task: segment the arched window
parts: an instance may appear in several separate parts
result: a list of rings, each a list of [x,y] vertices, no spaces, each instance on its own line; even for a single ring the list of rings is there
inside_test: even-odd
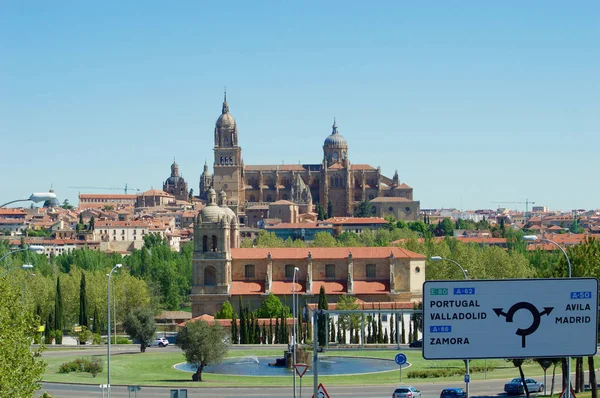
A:
[[[204,285],[207,286],[215,286],[216,284],[216,271],[214,267],[212,266],[207,266],[204,271]]]
[[[218,236],[214,235],[212,237],[212,250],[213,252],[217,252],[218,250],[217,241],[217,237]]]
[[[203,238],[203,252],[207,252],[208,250],[208,236],[204,235]]]
[[[229,164],[229,161],[227,157],[225,157],[224,161],[226,166],[227,165]]]
[[[223,164],[224,162],[224,161],[223,157],[220,157],[220,164]]]
[[[229,162],[232,166],[233,164],[232,158],[230,155],[229,160]]]
[[[338,159],[338,153],[337,151],[333,153],[333,157],[334,161],[337,161]]]
[[[288,279],[293,279],[294,270],[295,266],[291,264],[287,264],[286,266],[285,264],[285,278]]]
[[[374,264],[367,264],[366,267],[366,277],[369,278],[375,278],[376,276],[376,265]]]
[[[326,264],[326,278],[335,278],[335,265],[333,264]]]
[[[255,276],[255,266],[252,264],[248,264],[246,265],[245,266],[245,278],[254,278]]]
[[[249,199],[250,202],[256,202],[255,196],[253,195],[251,195]]]

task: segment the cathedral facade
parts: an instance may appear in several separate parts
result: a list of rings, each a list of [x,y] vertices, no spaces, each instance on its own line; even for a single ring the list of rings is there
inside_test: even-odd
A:
[[[208,189],[212,187],[217,191],[224,191],[229,199],[227,203],[244,223],[245,210],[253,206],[283,200],[291,201],[301,206],[310,203],[309,210],[315,202],[333,210],[329,217],[339,217],[352,216],[355,209],[361,201],[374,201],[378,216],[393,215],[398,219],[409,221],[419,220],[420,202],[413,200],[413,188],[399,181],[398,172],[391,178],[384,176],[380,168],[364,164],[354,164],[350,162],[348,142],[340,133],[334,120],[331,134],[324,140],[322,162],[318,164],[258,165],[244,165],[238,139],[238,128],[235,120],[229,111],[229,107],[225,96],[221,114],[217,120],[214,131],[214,149],[213,174],[211,175],[206,164],[200,178],[199,191],[202,198],[207,200]]]

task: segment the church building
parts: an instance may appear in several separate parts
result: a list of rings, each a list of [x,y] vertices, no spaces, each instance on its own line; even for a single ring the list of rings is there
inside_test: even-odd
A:
[[[348,217],[353,215],[355,209],[361,201],[372,201],[380,218],[390,214],[400,220],[414,221],[419,219],[420,203],[413,199],[413,189],[404,183],[400,183],[397,171],[391,179],[383,175],[380,168],[364,164],[350,163],[349,146],[345,138],[339,132],[335,120],[330,135],[326,137],[322,148],[323,154],[321,164],[244,165],[242,158],[242,150],[239,144],[238,127],[234,118],[229,111],[226,95],[221,114],[217,119],[214,131],[214,148],[213,175],[206,164],[200,178],[199,193],[201,198],[206,199],[209,188],[226,192],[229,207],[235,212],[241,223],[245,224],[246,209],[282,200],[291,201],[307,212],[312,211],[312,205],[318,203],[333,210],[329,217]]]
[[[207,204],[199,213],[194,222],[193,278],[191,296],[193,318],[205,314],[214,315],[228,299],[234,306],[240,297],[253,308],[257,308],[267,294],[272,293],[289,305],[293,290],[299,293],[301,302],[316,302],[322,285],[330,302],[336,302],[340,295],[350,294],[366,302],[390,302],[407,303],[422,301],[422,286],[425,280],[425,256],[397,247],[304,248],[240,248],[240,220],[227,204],[227,194],[223,189],[218,194],[211,187],[207,191]]]
[[[189,191],[187,182],[183,178],[179,173],[179,168],[178,164],[174,160],[171,166],[171,174],[169,178],[164,182],[163,187],[163,191],[169,194],[174,196],[178,200],[188,200]]]

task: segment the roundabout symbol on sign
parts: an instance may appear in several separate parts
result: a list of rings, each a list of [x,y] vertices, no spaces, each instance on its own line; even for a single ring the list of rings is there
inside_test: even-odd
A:
[[[526,342],[525,338],[536,331],[540,325],[541,321],[541,315],[549,315],[554,307],[544,307],[544,310],[540,312],[534,305],[528,302],[519,302],[510,307],[507,313],[503,312],[503,308],[493,308],[494,312],[499,316],[497,317],[503,316],[506,318],[506,322],[513,322],[513,317],[516,312],[521,309],[526,309],[533,315],[533,323],[526,329],[518,328],[516,334],[522,336],[522,347],[526,348]]]
[[[400,353],[395,356],[395,360],[396,364],[400,365],[400,366],[406,363],[407,361],[406,355],[401,353]]]

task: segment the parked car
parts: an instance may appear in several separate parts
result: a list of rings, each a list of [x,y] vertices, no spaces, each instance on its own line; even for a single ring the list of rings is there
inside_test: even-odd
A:
[[[504,391],[508,394],[512,394],[519,395],[524,393],[524,389],[523,384],[520,378],[514,378],[508,383],[504,385]],[[544,392],[544,385],[538,382],[533,379],[527,378],[525,380],[529,392]]]
[[[392,398],[421,398],[421,392],[413,386],[400,386],[395,389],[395,390],[392,396]]]
[[[163,337],[159,337],[161,338],[157,338],[149,345],[152,346],[165,347],[169,345],[169,343],[167,339]]]
[[[444,388],[440,394],[440,398],[466,398],[466,392],[461,388]]]
[[[423,346],[423,341],[422,339],[418,339],[420,340],[413,341],[409,343],[409,347],[414,348],[418,348]]]

